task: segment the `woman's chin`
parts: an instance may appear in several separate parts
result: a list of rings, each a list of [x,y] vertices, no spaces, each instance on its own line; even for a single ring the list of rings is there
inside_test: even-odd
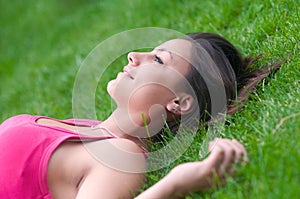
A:
[[[108,94],[112,97],[114,90],[115,85],[114,87],[115,80],[112,80],[108,82],[107,86],[107,90]]]

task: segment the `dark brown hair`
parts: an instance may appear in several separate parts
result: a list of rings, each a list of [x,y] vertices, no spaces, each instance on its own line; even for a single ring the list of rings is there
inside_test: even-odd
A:
[[[285,61],[281,61],[270,65],[270,66],[259,69],[251,69],[250,67],[255,61],[263,56],[262,53],[255,58],[251,57],[243,57],[239,51],[226,39],[216,34],[212,33],[193,33],[186,35],[191,39],[199,44],[206,50],[213,60],[220,71],[226,92],[227,98],[227,114],[233,114],[242,107],[242,105],[249,97],[250,93],[252,93],[258,85],[259,82],[268,76],[271,72],[279,69],[281,65]],[[203,86],[199,86],[200,84],[204,84],[201,77],[198,76],[201,75],[192,69],[195,67],[191,67],[190,73],[188,74],[187,78],[189,82],[193,88],[196,94],[200,93]],[[200,97],[198,97],[198,101],[202,101],[201,97],[204,96],[200,94]],[[209,107],[210,103],[206,106]]]
[[[280,68],[282,62],[276,63],[264,68],[254,70],[250,70],[250,66],[259,58],[263,55],[260,55],[255,58],[251,57],[243,57],[239,51],[228,41],[224,38],[214,33],[192,33],[187,35],[188,39],[192,39],[192,41],[201,46],[209,55],[219,70],[225,90],[227,103],[227,114],[233,114],[237,111],[242,108],[242,104],[250,97],[250,93],[254,91],[260,81],[267,77],[271,72]],[[190,70],[186,78],[193,89],[199,105],[200,119],[205,122],[209,121],[211,117],[211,101],[209,91],[201,74],[197,71],[197,67],[201,67],[201,64],[195,64]],[[175,121],[167,122],[168,128],[174,133],[179,129],[180,121]],[[155,140],[157,140],[156,136]]]

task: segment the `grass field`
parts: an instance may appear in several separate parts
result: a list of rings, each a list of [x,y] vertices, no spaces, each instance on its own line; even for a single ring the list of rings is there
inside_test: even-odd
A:
[[[298,198],[300,193],[299,187],[300,179],[300,53],[300,21],[299,0],[264,0],[260,1],[246,0],[209,1],[167,0],[155,0],[147,1],[139,0],[127,1],[107,0],[103,1],[83,0],[23,1],[19,0],[11,1],[0,0],[0,29],[0,122],[13,115],[24,113],[48,116],[61,119],[72,117],[72,91],[76,73],[81,63],[91,50],[100,42],[116,33],[138,27],[161,27],[173,29],[185,33],[200,31],[218,33],[229,39],[246,55],[257,55],[264,52],[264,56],[254,67],[262,67],[291,55],[290,58],[272,78],[268,78],[252,96],[252,100],[247,102],[245,107],[242,111],[230,118],[232,124],[221,133],[223,137],[236,138],[246,145],[250,161],[248,165],[238,169],[236,177],[229,180],[227,185],[217,190],[208,191],[203,193],[192,193],[188,198]],[[102,84],[98,86],[96,103],[99,120],[104,119],[111,112],[110,99],[105,93],[106,82],[115,76],[117,71],[125,64],[127,60],[120,60],[115,63],[115,67],[105,77]],[[159,180],[171,167],[180,162],[197,160],[199,144],[195,141],[187,152],[177,161],[169,167],[161,170],[149,173],[147,187]]]

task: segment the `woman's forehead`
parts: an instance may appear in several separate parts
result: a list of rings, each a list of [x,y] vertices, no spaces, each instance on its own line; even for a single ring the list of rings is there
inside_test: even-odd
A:
[[[171,53],[179,56],[183,58],[190,58],[191,53],[192,49],[192,42],[189,41],[184,39],[174,39],[163,43],[155,48],[158,49],[162,49],[171,52]]]

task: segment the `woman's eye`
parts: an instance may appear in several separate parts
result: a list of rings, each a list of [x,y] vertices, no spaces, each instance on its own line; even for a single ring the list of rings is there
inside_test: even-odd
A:
[[[156,54],[155,56],[155,60],[153,61],[159,62],[157,63],[163,64],[163,62],[160,57],[159,58]]]

